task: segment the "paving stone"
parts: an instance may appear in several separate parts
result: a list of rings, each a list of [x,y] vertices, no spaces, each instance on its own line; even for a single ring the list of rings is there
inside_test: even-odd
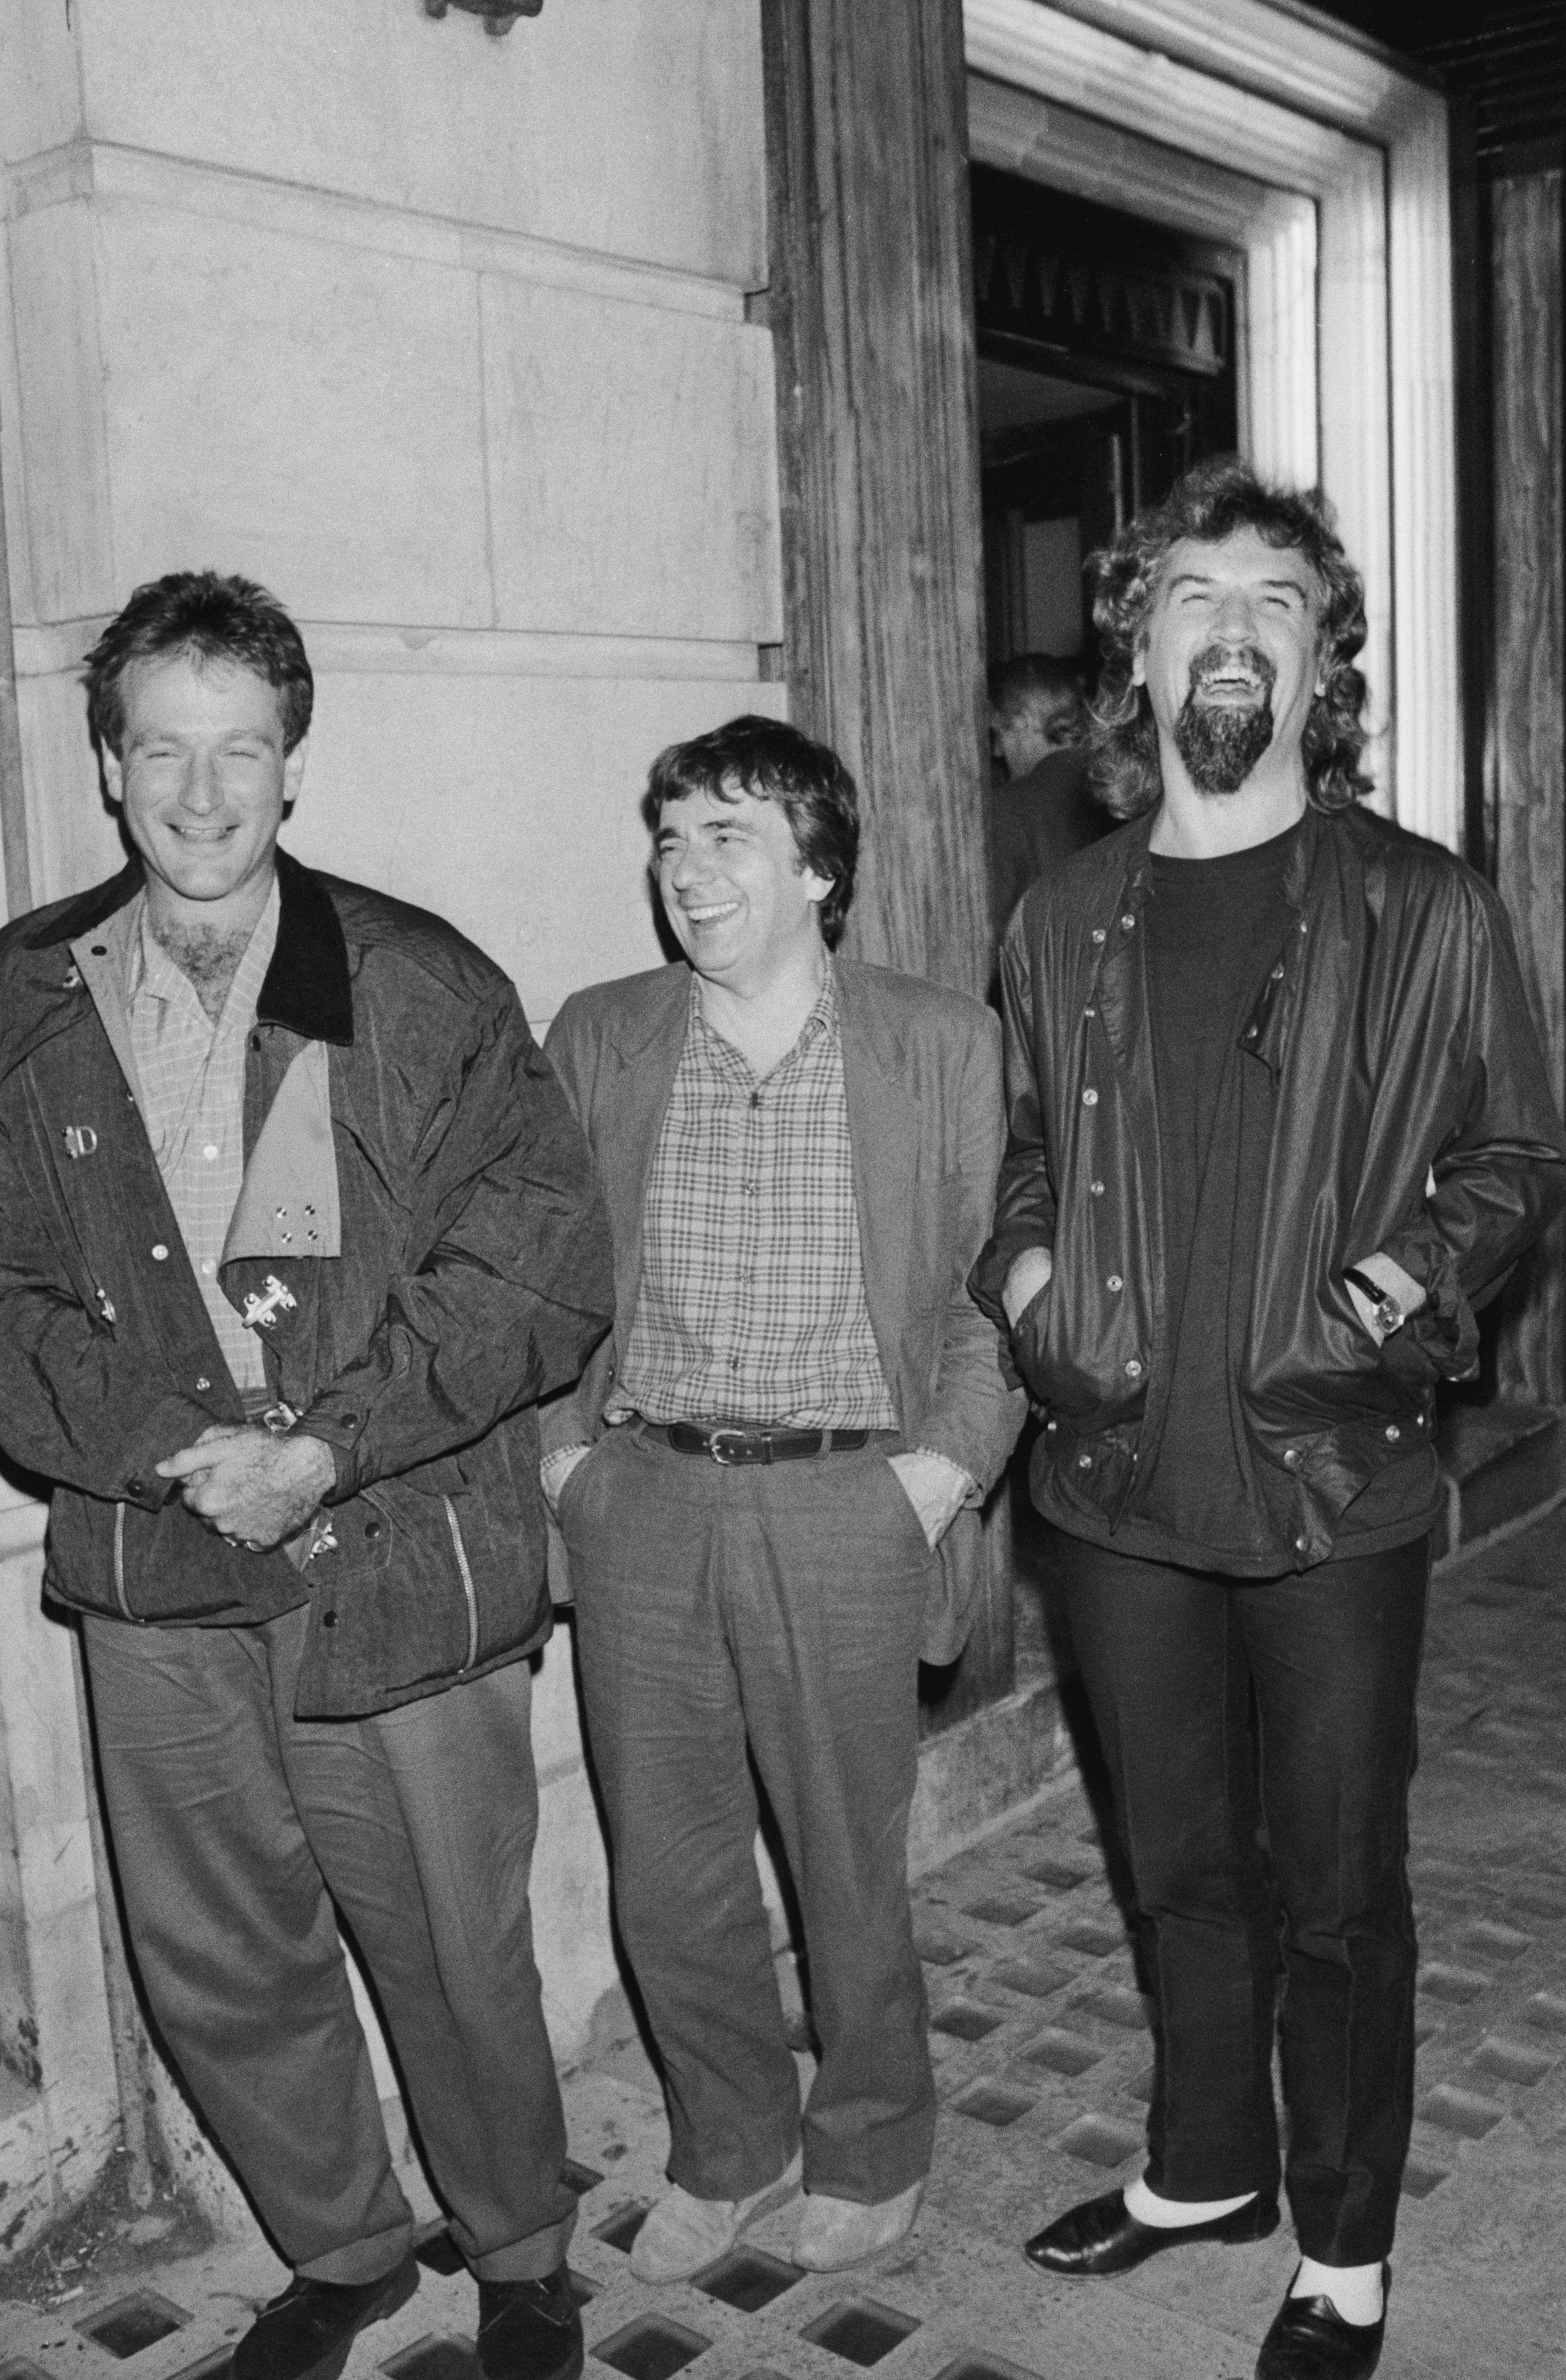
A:
[[[1100,2061],[1106,2054],[1103,2046],[1062,2030],[1051,2028],[1039,2035],[1019,2053],[1021,2062],[1071,2076],[1080,2075]]]
[[[1043,1903],[1001,1893],[965,1905],[965,1913],[989,1925],[1008,1927],[1018,1926],[1038,1913]]]
[[[1119,2167],[1130,2157],[1145,2153],[1146,2134],[1096,2115],[1082,2117],[1063,2132],[1053,2145],[1071,2155],[1104,2168]]]
[[[1050,1997],[1076,1979],[1076,1970],[1043,1959],[1032,1961],[1010,1961],[991,1970],[991,1980],[1011,1991],[1039,1999]]]
[[[1473,2064],[1480,2072],[1531,2089],[1559,2062],[1546,2055],[1509,2041],[1487,2039],[1475,2057]]]
[[[1437,1963],[1421,1966],[1418,1976],[1418,1990],[1436,1999],[1460,2005],[1477,1999],[1490,1987],[1490,1978],[1483,1973]]]
[[[1031,2096],[990,2082],[983,2081],[971,2085],[950,2103],[955,2110],[987,2126],[999,2129],[1010,2126],[1030,2111],[1036,2103]]]
[[[1115,1951],[1125,1951],[1127,1945],[1124,1926],[1088,1918],[1075,1923],[1052,1937],[1062,1946],[1096,1959],[1105,1957]]]
[[[1418,2107],[1421,2119],[1472,2140],[1481,2139],[1506,2115],[1504,2106],[1443,2083],[1426,2096]]]
[[[1532,1936],[1498,1923],[1487,1920],[1475,1923],[1465,1927],[1460,1938],[1463,1949],[1478,1957],[1496,1960],[1511,1960],[1523,1957],[1535,1946]]]
[[[1123,2030],[1141,2031],[1149,2028],[1149,2011],[1140,1995],[1129,1987],[1105,1985],[1082,1995],[1073,2005],[1074,2011],[1085,2010],[1107,2023]]]
[[[950,2002],[932,2015],[931,2023],[935,2029],[968,2042],[980,2040],[999,2028],[1003,2020],[1000,2013],[976,2001],[964,1999]]]

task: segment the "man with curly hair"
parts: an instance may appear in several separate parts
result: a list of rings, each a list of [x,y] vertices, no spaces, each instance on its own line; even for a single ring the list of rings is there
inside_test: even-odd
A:
[[[1028,892],[1002,959],[1011,1130],[994,1233],[972,1279],[1045,1418],[1030,1471],[1033,1500],[1054,1531],[1075,1649],[1107,1765],[1159,2046],[1144,2178],[1057,2216],[1026,2249],[1051,2274],[1116,2274],[1182,2243],[1256,2240],[1276,2229],[1283,2179],[1303,2260],[1260,2352],[1257,2380],[1363,2380],[1380,2356],[1395,2211],[1412,2119],[1415,1943],[1404,1859],[1417,1671],[1439,1475],[1431,1439],[1436,1383],[1473,1370],[1480,1307],[1566,1196],[1566,1158],[1504,914],[1492,891],[1458,860],[1365,809],[1362,589],[1320,496],[1272,489],[1233,459],[1195,471],[1099,558],[1096,617],[1106,656],[1094,722],[1100,795],[1125,825]],[[1271,2070],[1281,1948],[1287,2164],[1281,2166]]]

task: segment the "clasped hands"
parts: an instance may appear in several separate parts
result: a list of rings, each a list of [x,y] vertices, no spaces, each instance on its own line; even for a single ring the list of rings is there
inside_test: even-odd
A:
[[[188,1509],[224,1539],[259,1552],[285,1542],[306,1525],[336,1482],[335,1462],[327,1442],[306,1432],[275,1434],[261,1423],[239,1426],[215,1425],[202,1431],[194,1443],[156,1464],[158,1475],[180,1481],[182,1500]]]

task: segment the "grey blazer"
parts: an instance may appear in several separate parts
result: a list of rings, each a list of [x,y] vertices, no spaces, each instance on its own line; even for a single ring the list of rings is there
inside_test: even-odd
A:
[[[918,978],[841,959],[835,960],[856,1205],[869,1319],[900,1425],[908,1441],[948,1456],[979,1483],[975,1507],[960,1513],[943,1540],[926,1626],[925,1658],[953,1661],[965,1642],[982,1574],[983,1548],[977,1505],[999,1475],[1021,1429],[1026,1398],[1006,1381],[999,1332],[968,1294],[965,1277],[990,1231],[1004,1130],[999,1022],[980,1002]],[[589,989],[566,1001],[544,1046],[589,1140],[611,1215],[617,1327],[627,1330],[639,1296],[645,1187],[686,1037],[690,974],[683,963]],[[545,1452],[596,1438],[616,1371],[615,1331],[610,1332],[575,1390],[554,1401],[541,1415]]]

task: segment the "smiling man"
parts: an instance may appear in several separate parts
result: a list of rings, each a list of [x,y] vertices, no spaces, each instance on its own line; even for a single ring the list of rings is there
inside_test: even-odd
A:
[[[616,1914],[665,2069],[674,2186],[637,2235],[632,2267],[649,2282],[685,2278],[718,2258],[754,2219],[806,2189],[795,2255],[817,2270],[848,2265],[896,2240],[914,2222],[930,2155],[934,2113],[923,1990],[906,1891],[906,1828],[915,1779],[917,1659],[953,1660],[965,1638],[981,1554],[977,1509],[1015,1439],[1024,1401],[1002,1379],[1000,1337],[964,1286],[989,1227],[1003,1126],[997,1022],[964,996],[834,955],[852,895],[858,841],[856,788],[834,754],[786,725],[749,716],[660,756],[646,796],[659,892],[686,962],[578,994],[563,1007],[546,1045],[591,1145],[610,1205],[615,1259],[615,1330],[574,1395],[546,1412],[544,1477],[569,1552],[590,1742],[612,1830]],[[820,2061],[803,2117],[754,1857],[753,1761],[778,1827],[801,1911]]]
[[[1412,2119],[1414,1937],[1404,1861],[1419,1652],[1439,1481],[1431,1434],[1436,1384],[1474,1369],[1475,1316],[1566,1193],[1566,1157],[1503,913],[1491,891],[1457,860],[1363,810],[1363,591],[1318,497],[1269,489],[1231,460],[1196,471],[1099,557],[1096,615],[1105,656],[1096,722],[1102,795],[1127,825],[1024,900],[1002,958],[1011,1127],[994,1236],[973,1278],[1047,1421],[1031,1464],[1034,1501],[1054,1529],[1075,1648],[1106,1761],[1134,1888],[1136,1945],[1159,2041],[1143,2179],[1059,2216],[1026,2251],[1051,2274],[1111,2275],[1191,2241],[1254,2241],[1277,2228],[1281,2170],[1271,2072],[1281,1937],[1288,2194],[1303,2258],[1256,2365],[1260,2380],[1364,2380],[1380,2355],[1396,2204]]]
[[[528,1889],[537,1805],[529,1742],[529,1654],[549,1632],[536,1400],[574,1378],[608,1319],[609,1245],[584,1144],[503,974],[441,919],[302,868],[277,846],[301,784],[314,689],[297,629],[259,587],[202,572],[140,588],[87,660],[89,723],[132,857],[114,881],[11,925],[0,938],[0,1435],[12,1456],[55,1483],[45,1592],[81,1614],[100,1767],[135,1958],[164,2042],[295,2277],[234,2348],[233,2380],[333,2380],[358,2334],[416,2288],[415,2217],[396,2180],[336,1927],[342,1911],[374,1981],[431,2168],[480,2288],[480,2363],[489,2380],[570,2380],[584,2360],[579,2316],[563,2268],[576,2203],[563,2174],[566,2139],[531,1948]]]

